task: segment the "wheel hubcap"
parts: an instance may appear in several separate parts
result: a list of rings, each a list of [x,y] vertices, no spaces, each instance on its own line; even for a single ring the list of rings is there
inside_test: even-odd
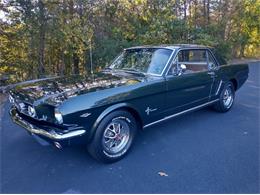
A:
[[[119,119],[121,120],[116,120],[111,122],[106,128],[103,135],[103,140],[102,140],[104,148],[107,152],[115,154],[116,153],[120,152],[127,144],[129,140],[130,129],[126,121]]]
[[[231,106],[233,102],[233,96],[231,88],[227,88],[224,92],[223,102],[225,107],[227,108],[231,107]]]

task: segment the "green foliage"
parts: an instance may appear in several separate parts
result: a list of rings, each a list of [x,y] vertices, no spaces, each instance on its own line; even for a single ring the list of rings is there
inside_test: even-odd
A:
[[[23,80],[42,77],[48,75],[54,75],[85,74],[90,72],[90,51],[92,51],[94,72],[108,64],[124,48],[137,45],[187,43],[201,44],[215,47],[217,51],[223,58],[260,56],[259,49],[260,41],[259,37],[260,23],[260,0],[189,0],[96,0],[89,1],[83,0],[37,0],[33,1],[27,0],[7,0],[0,3],[0,15],[4,15],[0,20],[0,79],[6,75],[12,75],[11,82],[15,82]]]

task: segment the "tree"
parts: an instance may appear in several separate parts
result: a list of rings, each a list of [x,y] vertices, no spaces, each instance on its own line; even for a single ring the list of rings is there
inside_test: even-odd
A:
[[[124,48],[135,45],[152,44],[191,43],[203,44],[216,47],[224,57],[235,57],[260,56],[259,48],[260,0],[254,0],[100,0],[5,0],[0,2],[0,12],[5,15],[0,21],[0,74],[12,75],[12,82],[53,75],[88,74],[92,63],[95,71],[103,67],[108,63]]]

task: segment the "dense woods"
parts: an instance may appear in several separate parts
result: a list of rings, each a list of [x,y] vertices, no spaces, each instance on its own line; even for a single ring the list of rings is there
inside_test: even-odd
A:
[[[190,43],[203,44],[216,47],[219,53],[227,58],[260,56],[259,46],[260,42],[260,0],[1,0],[0,7],[0,78],[10,77],[8,82],[13,82],[44,77],[51,75],[85,74],[90,72],[91,63],[95,72],[102,68],[114,58],[123,48],[135,45],[152,44]]]

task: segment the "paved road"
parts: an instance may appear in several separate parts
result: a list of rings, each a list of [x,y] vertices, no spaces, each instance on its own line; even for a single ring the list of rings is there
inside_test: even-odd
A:
[[[260,91],[259,77],[260,62],[250,64],[250,77],[244,86],[238,91],[235,104],[231,111],[225,114],[217,113],[208,108],[153,126],[140,133],[130,154],[123,160],[114,164],[108,165],[101,164],[91,159],[84,149],[79,147],[67,148],[61,151],[49,146],[44,147],[38,144],[19,127],[11,122],[7,112],[10,105],[6,103],[3,111],[1,135],[1,192],[6,193],[260,193],[259,169],[260,165],[259,153],[260,149],[259,119],[260,103],[259,105]],[[163,177],[158,175],[159,170],[165,172],[169,177]]]

